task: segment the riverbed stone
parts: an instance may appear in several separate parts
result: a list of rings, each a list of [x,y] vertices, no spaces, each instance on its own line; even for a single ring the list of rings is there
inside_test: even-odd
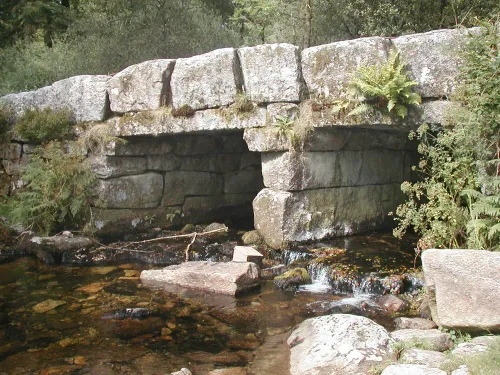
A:
[[[397,317],[394,322],[397,329],[432,329],[437,328],[436,323],[428,319],[419,318]]]
[[[147,160],[143,157],[117,157],[101,155],[95,155],[88,158],[87,161],[90,165],[91,169],[96,175],[98,178],[105,179],[129,175],[140,174],[145,172],[147,168]]]
[[[48,299],[33,306],[33,311],[37,313],[44,313],[66,304],[66,302],[61,300],[58,300]]]
[[[422,349],[412,348],[412,349],[404,349],[400,356],[400,361],[404,363],[413,364],[427,365],[431,367],[439,368],[447,359],[447,357],[443,352]]]
[[[453,343],[448,333],[442,332],[437,329],[429,329],[425,330],[415,329],[402,329],[391,332],[391,336],[396,342],[400,342],[404,345],[410,348],[414,347],[417,348],[423,348],[430,350],[438,351],[442,352],[451,348]]]
[[[254,263],[246,262],[237,262],[217,263],[201,261],[195,261],[167,267],[161,270],[148,270],[142,271],[141,276],[142,281],[151,285],[173,284],[188,288],[229,295],[235,295],[239,293],[258,286],[258,268]]]
[[[439,369],[440,368],[435,368],[424,365],[414,364],[397,364],[395,365],[391,365],[387,367],[382,371],[381,375],[403,375],[401,374],[408,375],[446,375],[446,372]]]
[[[449,95],[453,93],[459,81],[460,69],[463,63],[463,59],[459,53],[464,50],[467,43],[467,35],[476,29],[463,30],[465,29],[451,29],[449,30],[437,30],[421,34],[406,35],[393,39],[392,41],[396,49],[400,54],[402,61],[408,64],[407,67],[410,77],[419,83],[414,90],[419,93],[425,98],[429,97],[438,98]]]
[[[259,103],[280,102],[299,102],[302,86],[298,47],[287,43],[280,43],[278,44],[268,44],[251,47],[243,47],[238,49],[245,87],[245,91],[252,101]]]
[[[182,204],[184,201],[186,196],[192,196],[215,195],[222,194],[223,188],[223,181],[221,176],[215,173],[183,171],[174,171],[165,173],[165,190],[162,201],[162,206],[170,206]]]
[[[163,194],[163,175],[156,173],[150,172],[144,174],[114,178],[106,180],[100,180],[98,183],[98,192],[99,198],[105,202],[107,208],[149,208],[158,207]]]
[[[175,64],[175,60],[163,59],[156,59],[129,66],[109,79],[107,86],[107,91],[109,96],[111,111],[121,113],[133,111],[154,110],[160,108],[161,105],[166,105],[168,100],[167,96],[169,87],[170,76]]]
[[[316,189],[293,192],[288,192],[266,188],[259,192],[253,202],[255,227],[270,247],[277,249],[288,243],[316,240],[332,236],[347,235],[363,232],[384,226],[387,219],[387,213],[393,210],[403,199],[400,189],[400,184],[377,185]]]
[[[234,102],[236,94],[241,86],[241,81],[236,52],[233,48],[224,48],[193,57],[178,59],[171,79],[172,103],[174,108],[179,108],[187,106],[194,110],[201,109],[218,107],[228,105]]]
[[[307,48],[302,51],[302,69],[304,78],[311,94],[318,95],[335,100],[345,95],[348,85],[351,80],[352,74],[356,72],[357,68],[362,65],[383,64],[387,59],[391,45],[390,40],[380,37],[370,37],[338,42]]]
[[[390,347],[393,342],[388,333],[383,327],[364,317],[344,314],[335,314],[305,320],[294,329],[287,341],[291,351],[290,360],[290,375],[303,375],[345,373],[354,374],[367,373],[370,368],[379,366],[394,357]]]
[[[464,250],[430,249],[425,251],[422,256],[422,261],[427,293],[430,295],[431,308],[433,320],[439,325],[447,328],[473,332],[485,330],[492,332],[500,331],[500,289],[498,285],[498,276],[500,272],[500,253],[491,252],[483,250]]]

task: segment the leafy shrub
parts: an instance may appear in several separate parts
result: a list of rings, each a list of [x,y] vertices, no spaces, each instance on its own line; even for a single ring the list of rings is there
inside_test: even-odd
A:
[[[63,225],[78,225],[83,223],[89,218],[90,212],[91,188],[96,178],[94,174],[83,163],[84,156],[66,152],[62,144],[58,142],[51,142],[38,148],[36,153],[30,156],[30,161],[21,171],[21,178],[26,187],[14,197],[10,217],[12,221],[20,223],[43,234],[47,234],[52,231],[60,229]]]
[[[0,105],[0,144],[1,144],[9,140],[9,134],[11,131],[13,123],[13,115],[12,111],[10,107],[5,105]]]
[[[29,142],[39,144],[43,143],[50,140],[61,140],[70,134],[72,122],[69,110],[53,110],[49,108],[39,109],[26,110],[22,116],[16,121],[14,131],[20,136]]]
[[[399,54],[392,50],[389,57],[388,61],[380,66],[374,65],[368,65],[360,66],[354,74],[350,83],[347,95],[347,99],[338,101],[334,103],[333,112],[338,112],[342,111],[347,112],[347,116],[352,116],[359,115],[376,110],[380,111],[385,114],[395,114],[403,119],[408,114],[407,105],[420,104],[421,98],[419,94],[412,92],[412,87],[418,84],[418,83],[410,79],[405,72],[405,65],[401,63]]]
[[[417,171],[421,172],[422,180],[415,183],[405,182],[402,186],[403,192],[408,195],[408,200],[397,209],[398,228],[394,231],[396,236],[401,237],[410,226],[422,237],[418,248],[423,249],[431,247],[465,247],[481,249],[500,250],[500,144],[499,140],[500,124],[500,56],[497,48],[500,38],[498,27],[492,23],[485,25],[480,36],[471,36],[465,55],[466,62],[462,74],[463,84],[455,100],[461,104],[461,108],[449,114],[449,126],[436,129],[423,124],[414,135],[420,140],[419,151],[422,155]]]

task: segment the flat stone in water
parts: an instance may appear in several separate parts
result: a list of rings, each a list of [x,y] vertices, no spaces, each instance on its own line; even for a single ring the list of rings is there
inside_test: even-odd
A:
[[[77,288],[76,291],[82,292],[90,294],[96,293],[100,291],[110,284],[109,282],[100,282],[96,283],[93,283]]]
[[[34,312],[39,313],[44,313],[66,304],[66,302],[61,300],[55,300],[49,299],[39,303],[32,308]]]
[[[103,267],[94,267],[90,268],[90,272],[93,274],[104,275],[106,275],[118,269],[118,267],[114,266],[107,266]]]

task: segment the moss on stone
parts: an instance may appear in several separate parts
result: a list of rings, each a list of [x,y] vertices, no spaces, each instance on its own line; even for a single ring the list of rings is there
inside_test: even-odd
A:
[[[295,268],[286,272],[279,276],[274,279],[274,283],[278,288],[285,289],[294,289],[301,285],[310,283],[311,279],[308,272],[305,268]]]

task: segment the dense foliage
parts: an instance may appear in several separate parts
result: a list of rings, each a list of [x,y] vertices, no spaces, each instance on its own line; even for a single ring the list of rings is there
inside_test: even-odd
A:
[[[53,110],[49,108],[40,109],[37,108],[33,109],[28,109],[16,120],[14,128],[15,133],[25,140],[31,143],[40,144],[50,140],[61,140],[68,136],[71,130],[72,121],[70,111],[66,110]]]
[[[122,0],[2,0],[0,4],[0,95],[40,87],[60,79],[79,74],[106,74],[116,72],[131,64],[154,58],[174,58],[198,54],[222,47],[278,42],[288,42],[304,47],[363,36],[376,35],[392,36],[458,25],[470,26],[475,16],[485,17],[500,10],[500,4],[494,0],[425,0],[419,1],[393,0],[151,0],[136,1]]]
[[[449,114],[449,123],[446,127],[435,128],[424,125],[413,135],[420,140],[419,151],[422,155],[418,170],[423,176],[422,180],[414,183],[407,182],[403,184],[403,190],[408,196],[408,201],[397,209],[399,226],[394,233],[400,237],[411,226],[421,237],[419,248],[440,247],[454,248],[459,247],[500,250],[500,56],[498,50],[500,35],[497,24],[492,23],[484,26],[481,36],[472,36],[464,57],[463,84],[455,100],[462,106]]]
[[[95,175],[83,162],[84,156],[67,152],[62,144],[58,142],[51,142],[41,147],[37,148],[35,154],[30,155],[30,161],[22,170],[21,177],[25,187],[13,198],[6,203],[9,207],[2,209],[8,212],[9,218],[13,223],[20,223],[42,234],[47,234],[62,227],[75,226],[85,223],[91,215],[91,187],[96,179]]]

